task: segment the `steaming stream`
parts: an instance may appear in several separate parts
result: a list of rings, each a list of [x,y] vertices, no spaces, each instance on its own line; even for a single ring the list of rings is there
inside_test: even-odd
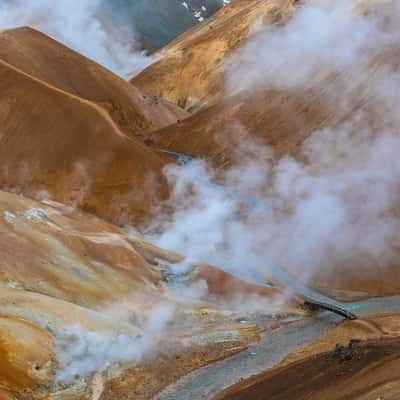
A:
[[[174,384],[166,388],[153,398],[157,400],[202,400],[211,398],[223,390],[237,383],[242,380],[271,368],[293,351],[314,341],[334,328],[341,318],[329,312],[323,312],[314,317],[307,317],[294,321],[276,331],[268,331],[261,333],[261,340],[244,351],[231,357],[201,368],[183,377]],[[265,279],[257,271],[265,271],[284,286],[305,297],[314,301],[328,303],[362,316],[380,313],[395,313],[400,312],[400,296],[376,298],[352,302],[341,302],[333,299],[315,290],[292,277],[281,268],[274,266],[266,267],[266,260],[262,257],[253,253],[247,260],[246,278],[249,279],[249,271],[252,271],[250,279],[258,283],[265,284]],[[243,266],[232,257],[214,254],[202,260],[205,262],[237,275]],[[213,184],[213,188],[218,191],[224,191],[227,196],[244,202],[250,205],[250,209],[258,208],[258,201],[250,196],[246,197],[223,185]],[[273,323],[273,319],[266,311],[265,315],[254,318],[249,318],[249,322],[256,323],[261,329],[269,327]],[[173,153],[168,153],[177,160],[184,160],[183,167],[193,159],[183,154]]]

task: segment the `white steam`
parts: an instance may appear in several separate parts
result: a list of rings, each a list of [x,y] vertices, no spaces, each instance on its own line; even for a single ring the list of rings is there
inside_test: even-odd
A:
[[[172,249],[180,254],[184,254],[186,258],[183,263],[175,267],[176,271],[180,269],[185,270],[193,263],[202,260],[205,254],[213,254],[225,240],[223,227],[233,214],[235,204],[227,195],[225,190],[212,182],[212,171],[206,167],[205,163],[201,161],[194,161],[187,167],[183,168],[171,165],[166,167],[165,174],[169,182],[173,188],[171,202],[176,208],[174,215],[168,226],[167,230],[158,237],[156,244],[162,248]]]
[[[173,187],[171,202],[175,211],[164,232],[155,239],[158,244],[186,255],[188,263],[210,262],[243,276],[254,276],[260,268],[279,266],[306,280],[323,270],[335,267],[351,269],[360,273],[367,267],[381,268],[399,261],[400,242],[398,235],[400,224],[399,200],[400,184],[400,167],[398,161],[400,145],[398,110],[400,106],[398,61],[392,47],[399,39],[399,13],[391,13],[383,25],[375,15],[358,16],[347,1],[320,0],[301,7],[284,27],[268,27],[252,39],[231,61],[228,83],[231,92],[275,89],[288,92],[310,87],[324,94],[324,98],[337,102],[334,109],[340,117],[335,124],[314,132],[302,145],[297,159],[289,156],[274,161],[270,151],[252,138],[251,132],[232,146],[240,162],[218,179],[224,186],[213,183],[216,174],[203,162],[195,162],[183,167],[169,167],[165,172]]]
[[[174,315],[175,309],[170,303],[161,303],[154,306],[149,314],[140,326],[140,333],[128,333],[102,332],[88,330],[79,325],[68,326],[64,327],[62,334],[58,334],[56,339],[56,354],[59,365],[56,378],[58,382],[69,382],[79,377],[84,377],[98,371],[102,371],[115,364],[138,362],[158,343],[158,337],[166,331],[167,325]],[[107,311],[112,314],[116,323],[121,322],[122,315],[114,312],[117,307],[120,312],[128,313],[128,309],[121,305]]]
[[[151,63],[150,59],[146,57],[137,49],[137,39],[133,28],[125,23],[122,27],[120,21],[110,17],[103,9],[102,0],[81,0],[77,1],[65,0],[0,0],[0,29],[7,29],[27,25],[37,29],[51,36],[77,51],[117,73],[122,74],[142,69]]]
[[[140,344],[140,340],[123,334],[115,335],[108,333],[101,333],[94,331],[87,331],[78,325],[66,327],[63,337],[58,342],[57,357],[61,367],[57,374],[57,380],[63,382],[67,382],[72,380],[106,368],[118,362],[127,362],[139,359],[143,355],[143,350]]]
[[[382,46],[393,40],[393,32],[388,33],[374,25],[371,20],[362,15],[356,14],[354,10],[355,0],[339,0],[332,2],[325,0],[315,0],[298,8],[290,21],[283,26],[268,26],[247,43],[232,59],[227,81],[227,88],[232,93],[243,90],[253,90],[271,88],[283,89],[310,86],[321,83],[321,78],[333,71],[345,71],[368,59],[368,52],[372,49]]]

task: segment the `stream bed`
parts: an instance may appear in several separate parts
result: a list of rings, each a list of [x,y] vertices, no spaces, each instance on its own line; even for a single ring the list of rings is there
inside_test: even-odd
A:
[[[314,341],[334,328],[341,318],[335,314],[328,312],[324,312],[312,317],[308,317],[293,322],[275,331],[266,331],[262,333],[260,341],[252,345],[246,350],[229,358],[222,360],[199,369],[183,377],[174,384],[166,388],[152,399],[157,400],[200,400],[210,399],[223,390],[245,379],[271,368],[293,351]],[[340,303],[344,308],[359,315],[395,313],[400,312],[400,296],[387,297],[371,299],[345,304]],[[266,327],[266,321],[250,321],[259,323],[261,327]]]

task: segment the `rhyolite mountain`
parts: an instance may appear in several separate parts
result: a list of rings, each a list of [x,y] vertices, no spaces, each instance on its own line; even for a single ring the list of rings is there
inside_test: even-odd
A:
[[[20,0],[30,16],[36,4],[97,5],[102,2],[112,18],[103,20],[105,28],[131,27],[142,36],[144,47],[150,51],[171,40],[157,52],[155,62],[128,81],[45,34],[25,25],[23,18],[0,33],[0,400],[148,400],[152,399],[267,400],[355,400],[400,399],[400,279],[400,252],[399,155],[400,55],[398,48],[400,10],[396,0],[347,0],[356,6],[349,15],[328,0],[323,1],[350,24],[344,36],[340,17],[331,25],[314,13],[298,33],[292,24],[308,4],[306,0],[242,0],[228,1],[206,0],[56,0]],[[319,46],[313,75],[294,86],[285,84],[292,78],[284,67],[269,75],[262,72],[251,85],[241,85],[264,53],[263,67],[273,54],[289,47],[301,58],[290,62],[293,74],[311,59],[296,50],[320,40],[326,31],[334,32],[332,46]],[[336,45],[362,36],[352,16],[362,24],[373,20],[384,38],[382,45],[374,47],[379,34],[371,31],[354,68],[319,62],[335,53]],[[296,47],[259,43],[258,39],[271,32],[295,39]],[[320,308],[322,302],[357,314],[357,319],[343,321]],[[243,74],[231,76],[233,62],[248,64],[248,45],[253,43],[256,57]],[[50,14],[44,13],[42,27],[53,21]],[[18,0],[0,0],[0,5],[12,4]],[[61,16],[76,18],[73,9]],[[86,43],[92,48],[95,42],[85,35]],[[57,18],[57,31],[66,30]],[[183,34],[172,40],[180,31],[192,27]]]

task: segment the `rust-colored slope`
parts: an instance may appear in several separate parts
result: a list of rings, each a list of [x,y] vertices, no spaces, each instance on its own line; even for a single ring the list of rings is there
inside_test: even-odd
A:
[[[299,87],[295,89],[266,89],[262,84],[255,90],[243,91],[238,94],[226,93],[226,79],[233,55],[256,34],[257,21],[265,25],[266,21],[270,23],[282,23],[295,11],[293,0],[261,1],[257,0],[245,1],[238,0],[225,7],[204,23],[183,35],[164,49],[162,59],[131,80],[133,84],[148,91],[162,96],[198,112],[190,117],[173,125],[147,135],[151,145],[190,155],[209,158],[218,166],[228,166],[232,161],[237,138],[248,132],[251,137],[257,137],[266,145],[274,149],[277,156],[292,152],[312,133],[321,127],[341,121],[350,110],[338,113],[337,99],[331,98],[328,89],[337,83],[322,82],[313,89]],[[355,95],[352,105],[355,110],[360,104],[362,95]],[[338,85],[347,84],[345,78]],[[325,86],[326,90],[321,92],[320,88]]]
[[[112,319],[107,314],[107,307],[134,294],[138,306],[141,297],[150,296],[155,299],[160,278],[135,248],[135,243],[128,238],[127,234],[107,223],[89,215],[58,204],[49,205],[0,191],[0,231],[1,235],[0,252],[2,260],[0,268],[0,302],[2,311],[0,321],[0,397],[8,395],[14,399],[43,398],[53,389],[54,373],[57,364],[53,351],[55,338],[65,327],[77,324],[89,330],[101,331],[128,327],[114,313]],[[134,334],[136,329],[132,326],[126,331]]]
[[[343,115],[334,115],[335,105],[332,100],[311,90],[300,90],[295,92],[287,91],[268,91],[232,97],[218,104],[197,113],[182,122],[147,135],[149,144],[157,148],[164,148],[196,157],[206,157],[216,165],[226,167],[235,161],[235,146],[243,140],[244,135],[248,134],[250,142],[259,139],[263,144],[272,148],[277,156],[293,152],[309,136],[316,130],[324,126],[329,122],[333,124],[340,121]]]
[[[28,27],[24,27],[0,32],[0,59],[12,65],[28,74],[64,91],[93,102],[102,107],[111,117],[124,133],[130,136],[134,136],[144,131],[158,129],[185,117],[185,112],[180,108],[161,99],[157,99],[144,95],[137,89],[101,66],[41,33]]]
[[[42,203],[0,191],[0,231],[1,235],[0,252],[2,259],[0,270],[0,302],[2,311],[0,321],[0,397],[17,399],[44,398],[54,389],[54,373],[58,363],[54,353],[55,340],[67,326],[78,325],[85,329],[98,332],[120,330],[134,336],[139,330],[108,308],[117,303],[126,303],[131,299],[131,314],[146,298],[158,301],[160,276],[151,267],[136,249],[136,242],[130,239],[125,232],[95,217],[56,203]],[[157,256],[157,249],[148,246],[147,251]]]
[[[358,73],[334,70],[327,71],[327,65],[321,65],[321,69],[308,84],[275,88],[260,77],[259,85],[241,87],[236,91],[232,82],[226,84],[232,61],[237,64],[242,60],[233,58],[239,49],[257,35],[257,26],[265,26],[265,21],[283,25],[296,10],[296,1],[275,0],[267,1],[238,1],[233,2],[204,23],[181,36],[163,50],[164,57],[130,81],[139,87],[167,98],[197,112],[189,118],[174,125],[149,134],[149,144],[194,156],[207,157],[218,165],[228,165],[232,160],[235,146],[234,137],[246,132],[274,150],[276,156],[294,153],[307,137],[321,128],[334,127],[354,116],[355,111],[361,111],[371,114],[371,120],[379,120],[381,112],[378,102],[372,103],[367,82],[373,80],[380,66],[390,69],[398,64],[399,56],[397,49],[381,49],[379,54],[366,56],[370,69],[365,64]],[[370,1],[356,3],[355,12],[377,14],[383,20],[392,14],[380,4],[373,9]],[[343,95],[346,99],[346,107],[343,106]],[[229,85],[229,93],[224,92]]]
[[[89,215],[52,202],[44,204],[16,195],[0,192],[0,229],[2,236],[0,247],[2,262],[0,270],[0,279],[1,285],[37,293],[91,308],[96,308],[102,304],[119,300],[132,293],[144,292],[153,285],[158,284],[160,277],[154,273],[142,255],[143,251],[127,234],[110,224]],[[157,249],[147,248],[151,253],[157,255]]]
[[[87,101],[49,85],[19,70],[0,60],[0,181],[3,188],[35,196],[41,191],[46,191],[52,198],[67,203],[72,202],[107,219],[128,223],[133,220],[143,220],[157,200],[166,195],[166,189],[161,172],[164,162],[154,153],[137,140],[129,138],[123,134],[104,109],[91,102]]]
[[[232,316],[238,317],[237,310],[230,308],[223,293],[216,300],[214,291],[225,274],[210,267],[206,267],[207,277],[199,274],[193,280],[206,278],[211,290],[201,298],[188,300],[179,296],[162,276],[158,259],[163,265],[170,260],[179,261],[178,256],[147,243],[144,237],[135,238],[124,231],[91,215],[55,202],[39,202],[20,196],[0,191],[0,252],[2,259],[0,266],[0,398],[28,399],[56,398],[79,398],[77,391],[86,397],[90,391],[90,379],[75,386],[70,382],[69,392],[55,394],[54,373],[60,360],[55,346],[69,328],[79,326],[83,335],[87,332],[116,339],[121,334],[127,335],[133,340],[144,329],[143,324],[157,306],[173,307],[181,318],[171,321],[176,328],[159,334],[169,336],[162,341],[162,357],[180,363],[174,353],[180,351],[187,360],[183,366],[163,371],[166,378],[160,381],[158,376],[151,375],[148,388],[140,387],[134,374],[128,372],[126,377],[110,374],[118,388],[125,388],[128,393],[162,387],[187,372],[206,363],[241,350],[248,343],[257,340],[258,327],[253,324],[239,325],[231,320]],[[265,298],[267,305],[271,295],[277,294],[276,290],[250,285],[230,277],[229,282],[235,282],[235,292],[253,298],[252,288],[257,287],[258,301]],[[234,337],[216,345],[212,341],[213,333],[219,334],[225,330],[238,332],[239,339]],[[196,335],[204,336],[210,334],[210,342],[199,347],[196,343]],[[151,357],[148,361],[153,372],[165,367]],[[278,310],[284,312],[293,311],[283,301]],[[142,364],[138,364],[139,379],[145,372]],[[82,354],[89,363],[91,354]],[[187,341],[183,348],[178,341]],[[120,393],[115,388],[111,394]],[[166,341],[172,345],[166,347]]]
[[[224,75],[229,62],[229,58],[243,43],[249,36],[252,25],[258,20],[266,19],[275,21],[280,19],[292,9],[293,0],[236,0],[222,9],[203,23],[182,35],[161,51],[162,59],[131,79],[132,83],[139,88],[150,93],[160,96],[186,108],[198,109],[202,107],[212,105],[222,98],[224,94]]]
[[[48,389],[48,383],[51,379],[52,351],[52,341],[49,333],[22,319],[2,316],[0,319],[0,399],[6,399],[10,398],[14,399],[19,398],[19,393],[34,390],[40,393],[41,389],[40,387]]]

